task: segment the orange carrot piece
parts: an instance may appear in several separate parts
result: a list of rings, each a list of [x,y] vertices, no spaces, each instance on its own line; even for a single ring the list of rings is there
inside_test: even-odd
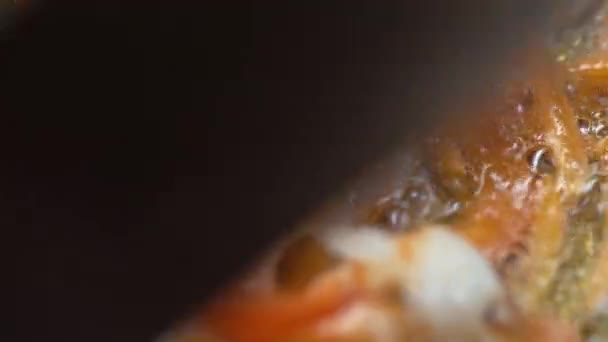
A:
[[[256,297],[248,296],[235,296],[228,298],[220,298],[203,316],[203,322],[209,331],[217,336],[232,342],[262,342],[283,340],[293,334],[306,328],[337,311],[353,300],[356,296],[356,290],[343,288],[340,284],[333,283],[321,286],[304,293],[278,293]]]

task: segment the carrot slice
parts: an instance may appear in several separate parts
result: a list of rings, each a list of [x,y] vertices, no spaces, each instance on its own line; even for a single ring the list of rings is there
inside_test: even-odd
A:
[[[337,311],[353,300],[356,296],[354,289],[345,289],[342,284],[331,283],[320,286],[303,293],[279,293],[255,296],[232,296],[228,298],[220,298],[203,316],[203,322],[209,331],[219,337],[232,342],[262,342],[283,340],[293,334],[306,328]]]

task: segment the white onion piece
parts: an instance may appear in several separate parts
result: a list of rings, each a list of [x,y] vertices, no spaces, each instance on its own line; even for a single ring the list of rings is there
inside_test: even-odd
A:
[[[338,228],[333,228],[321,233],[320,238],[326,245],[330,252],[342,258],[347,259],[357,260],[365,262],[389,262],[394,259],[396,253],[394,239],[386,231],[373,227],[362,227],[358,228],[346,227],[340,227]]]
[[[486,334],[487,325],[483,318],[490,309],[508,313],[506,295],[497,276],[488,262],[470,244],[450,230],[433,227],[421,233],[415,245],[416,249],[411,263],[407,268],[407,284],[402,284],[408,291],[410,301],[417,311],[425,316],[438,333],[452,337],[473,335],[481,337]],[[497,308],[502,305],[506,308]]]
[[[429,325],[438,339],[463,340],[471,339],[492,340],[489,326],[486,321],[489,312],[493,310],[501,315],[500,320],[509,319],[510,308],[504,291],[497,276],[491,266],[476,249],[460,236],[445,227],[439,226],[430,226],[413,233],[404,235],[394,235],[373,227],[351,228],[339,228],[324,233],[322,239],[331,251],[344,258],[362,262],[368,266],[368,281],[370,285],[390,282],[399,284],[402,294],[402,300],[409,312],[413,311]],[[412,250],[406,253],[402,252],[405,245]],[[342,318],[341,325],[349,326]]]

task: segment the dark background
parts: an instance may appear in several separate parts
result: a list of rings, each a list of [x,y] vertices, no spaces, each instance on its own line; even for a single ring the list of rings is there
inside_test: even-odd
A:
[[[150,1],[140,3],[111,2],[36,2],[21,15],[14,29],[4,31],[1,54],[0,191],[0,224],[8,236],[8,258],[17,268],[16,293],[8,292],[15,307],[17,338],[59,341],[144,341],[189,311],[247,264],[265,245],[366,164],[380,156],[410,133],[440,119],[441,113],[470,104],[485,94],[506,63],[537,31],[546,30],[548,1],[531,5],[512,1],[465,1],[383,2],[382,6],[345,1],[300,5],[284,2],[259,4],[177,3]]]

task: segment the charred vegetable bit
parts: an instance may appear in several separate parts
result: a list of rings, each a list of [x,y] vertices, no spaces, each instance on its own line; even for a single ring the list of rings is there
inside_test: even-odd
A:
[[[599,205],[602,198],[600,182],[598,176],[592,176],[583,187],[584,193],[580,196],[577,206],[570,211],[569,215],[566,235],[564,244],[560,253],[560,265],[548,288],[546,300],[552,311],[567,319],[576,320],[581,317],[588,310],[585,306],[585,296],[589,280],[599,251],[599,245],[603,238],[604,220],[604,213],[599,211]]]
[[[316,276],[332,267],[337,262],[337,258],[329,253],[325,248],[322,243],[310,235],[305,235],[292,242],[284,251],[278,262],[276,269],[276,282],[281,289],[297,291],[304,290]]]
[[[601,313],[593,315],[584,321],[581,328],[581,334],[585,341],[592,342],[599,342],[608,340],[608,313]]]

